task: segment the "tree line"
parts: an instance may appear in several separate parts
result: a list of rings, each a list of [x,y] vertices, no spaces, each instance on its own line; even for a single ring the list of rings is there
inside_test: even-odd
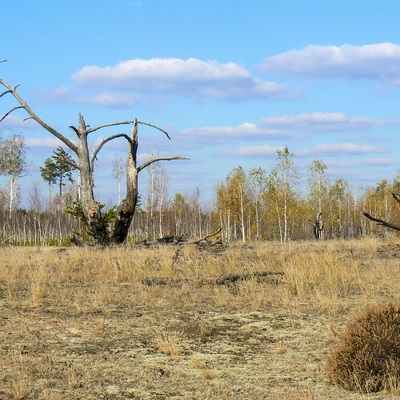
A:
[[[288,240],[311,240],[360,238],[368,235],[385,234],[388,230],[368,221],[362,214],[365,210],[385,220],[400,221],[399,207],[392,199],[392,193],[400,193],[400,174],[391,183],[384,179],[375,186],[355,191],[343,177],[330,182],[326,164],[320,159],[316,159],[309,165],[305,179],[301,180],[299,172],[295,165],[295,154],[286,147],[277,151],[275,167],[270,172],[260,167],[247,170],[239,166],[232,169],[225,178],[215,186],[212,202],[208,204],[202,199],[201,188],[194,188],[185,193],[169,194],[169,181],[166,168],[157,163],[152,163],[147,173],[147,195],[143,200],[140,194],[128,235],[128,240],[152,240],[167,236],[202,237],[220,227],[224,228],[221,233],[223,241],[246,241],[275,240],[285,244]],[[41,176],[48,186],[47,202],[43,203],[43,196],[37,184],[33,185],[24,209],[19,208],[19,195],[18,178],[26,173],[27,154],[22,135],[13,134],[7,137],[0,136],[0,174],[8,176],[9,185],[0,189],[0,242],[28,245],[67,244],[73,232],[85,236],[85,225],[76,211],[79,198],[78,183],[74,177],[75,164],[72,156],[60,146],[45,160],[40,168]],[[124,168],[121,157],[115,157],[112,176],[118,181],[118,202],[120,202],[120,184]],[[114,222],[117,204],[104,206],[111,228]],[[54,185],[58,190],[53,193]]]

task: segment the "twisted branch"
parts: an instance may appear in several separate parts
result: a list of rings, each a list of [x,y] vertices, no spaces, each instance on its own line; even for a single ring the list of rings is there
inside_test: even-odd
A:
[[[3,116],[0,120],[1,123],[8,115],[9,115],[14,111],[18,109],[23,108],[23,106],[16,106],[5,114]]]
[[[168,157],[160,157],[154,158],[146,162],[137,168],[137,172],[139,173],[139,172],[147,167],[152,164],[159,161],[163,161],[180,160],[188,160],[191,158],[176,156],[172,156]]]
[[[137,121],[138,124],[146,125],[147,126],[152,127],[162,132],[166,135],[169,140],[171,140],[171,138],[168,133],[168,132],[157,126],[150,123],[145,122]]]
[[[114,135],[102,140],[102,141],[96,149],[93,154],[91,161],[91,167],[93,172],[94,168],[94,163],[97,157],[97,155],[101,149],[107,142],[117,138],[122,137],[126,138],[129,143],[131,144],[132,142],[131,138],[127,135],[122,133],[120,134],[118,134]]]

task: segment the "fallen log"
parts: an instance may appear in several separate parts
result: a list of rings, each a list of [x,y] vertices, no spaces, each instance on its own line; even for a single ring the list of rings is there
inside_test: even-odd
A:
[[[183,234],[177,237],[171,235],[160,238],[155,240],[149,241],[145,239],[141,244],[147,247],[151,246],[160,245],[160,244],[165,245],[163,244],[169,245],[188,244],[207,245],[212,246],[220,244],[224,244],[223,243],[219,235],[215,240],[210,241],[209,238],[218,235],[222,231],[223,227],[220,227],[217,231],[207,235],[203,238],[191,240],[183,238]]]
[[[229,274],[221,277],[217,279],[215,283],[218,285],[224,285],[237,284],[238,282],[253,279],[257,279],[264,278],[272,276],[274,277],[283,276],[285,272],[283,272],[262,271],[264,272],[253,272],[245,274]]]
[[[207,285],[235,285],[239,282],[255,279],[258,281],[268,281],[267,278],[271,278],[268,282],[275,284],[280,284],[285,273],[280,271],[275,272],[271,271],[259,271],[241,274],[231,274],[223,275],[217,278],[201,279],[197,281],[189,278],[161,277],[146,277],[141,280],[141,284],[149,286],[166,286],[164,285],[175,286],[184,283],[195,283],[200,286]]]

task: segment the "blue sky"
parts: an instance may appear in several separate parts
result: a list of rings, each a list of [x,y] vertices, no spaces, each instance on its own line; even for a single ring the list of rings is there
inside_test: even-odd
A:
[[[80,111],[90,126],[136,118],[158,125],[171,133],[171,141],[158,131],[143,127],[139,130],[141,160],[156,151],[158,155],[191,157],[189,161],[164,162],[169,180],[169,193],[188,192],[199,186],[205,200],[211,199],[216,182],[222,181],[234,167],[264,167],[268,173],[275,165],[276,151],[286,145],[296,155],[295,163],[304,177],[313,159],[322,159],[327,166],[330,179],[345,178],[355,189],[377,184],[382,178],[393,179],[400,167],[400,2],[396,0],[365,1],[207,0],[189,2],[185,0],[51,1],[1,0],[2,22],[0,26],[0,59],[10,60],[0,64],[0,76],[13,85],[21,84],[19,92],[42,119],[72,139],[74,134],[67,127],[77,124]],[[0,132],[23,133],[28,147],[29,175],[19,181],[27,191],[34,182],[41,183],[39,168],[60,143],[32,121],[23,122],[24,114],[15,112],[0,125]],[[125,143],[121,140],[108,143],[100,154],[96,177],[96,191],[103,201],[117,197],[117,182],[111,177],[112,162],[116,155],[125,155]],[[95,142],[113,133],[129,132],[129,127],[100,132],[91,139]],[[15,105],[9,96],[0,99],[0,115]],[[144,194],[148,176],[142,172],[140,184]]]

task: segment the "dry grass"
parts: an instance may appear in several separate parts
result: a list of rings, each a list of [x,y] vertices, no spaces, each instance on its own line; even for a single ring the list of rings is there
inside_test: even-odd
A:
[[[265,243],[254,246],[231,246],[222,254],[214,254],[189,246],[183,249],[175,262],[175,247],[163,247],[152,249],[126,247],[106,249],[0,248],[0,399],[125,399],[129,398],[150,399],[393,399],[398,393],[399,382],[392,382],[390,388],[378,394],[350,392],[328,383],[325,373],[327,355],[352,317],[368,306],[389,301],[399,301],[399,260],[378,251],[382,245],[394,246],[397,238],[392,236],[387,241],[377,240],[291,243],[284,248],[276,243]],[[283,273],[220,285],[215,282],[221,276],[265,271]]]

